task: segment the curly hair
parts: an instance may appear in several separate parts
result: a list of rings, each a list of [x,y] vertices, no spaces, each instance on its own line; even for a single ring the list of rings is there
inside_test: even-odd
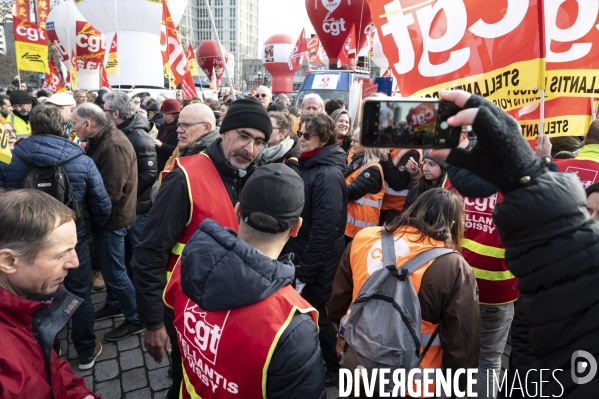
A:
[[[300,120],[300,126],[305,124],[307,132],[318,136],[322,143],[327,143],[324,145],[331,145],[336,143],[336,131],[335,124],[332,118],[323,113],[303,115]]]

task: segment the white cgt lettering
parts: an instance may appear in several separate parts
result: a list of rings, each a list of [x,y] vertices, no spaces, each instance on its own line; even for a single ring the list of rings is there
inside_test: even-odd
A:
[[[473,24],[469,29],[469,31],[480,37],[487,38],[496,38],[507,34],[518,27],[523,20],[529,7],[529,0],[508,0],[507,9],[503,18],[499,21],[493,24],[489,24],[480,19]]]
[[[455,50],[450,52],[449,58],[446,62],[435,65],[430,62],[429,53],[440,53],[448,51],[459,43],[463,37],[466,30],[467,18],[466,6],[462,0],[445,0],[443,1],[437,1],[433,6],[429,5],[417,10],[416,13],[419,21],[423,42],[424,51],[418,66],[419,72],[424,76],[430,77],[447,74],[457,70],[465,65],[468,61],[470,54],[470,47]],[[431,25],[434,18],[442,9],[445,12],[447,24],[445,34],[439,38],[431,38]]]
[[[101,36],[95,36],[93,35],[89,36],[84,34],[80,34],[76,36],[76,42],[78,47],[84,48],[88,48],[90,52],[94,53],[99,52],[101,49],[105,49],[104,41]]]
[[[46,38],[43,30],[37,30],[33,28],[29,27],[22,26],[18,26],[16,29],[17,34],[20,36],[28,37],[26,38],[30,41],[35,42],[39,40],[46,40]]]
[[[449,59],[444,63],[435,65],[430,62],[430,53],[445,53],[455,46],[463,39],[467,26],[467,11],[463,0],[439,0],[433,5],[427,5],[415,11],[419,22],[421,35],[423,40],[423,53],[418,65],[419,72],[424,76],[438,76],[456,71],[467,63],[470,56],[470,47],[451,51]],[[393,0],[384,5],[387,22],[381,26],[381,32],[383,36],[391,35],[399,51],[399,61],[392,66],[398,74],[403,74],[412,70],[415,65],[415,53],[409,33],[408,27],[415,22],[413,12],[404,13],[401,0]],[[492,24],[487,23],[479,19],[468,29],[473,33],[481,38],[491,39],[506,35],[519,26],[525,17],[529,7],[529,0],[508,0],[506,12],[501,20]],[[442,37],[432,38],[430,30],[432,22],[441,9],[445,12],[447,27]]]
[[[545,18],[546,58],[547,62],[569,62],[577,60],[584,57],[591,51],[592,46],[592,42],[580,43],[573,43],[570,49],[560,53],[556,53],[552,51],[550,46],[552,41],[564,43],[571,42],[578,40],[587,34],[593,28],[599,11],[599,2],[596,0],[577,0],[578,6],[578,14],[575,21],[569,28],[561,29],[557,26],[558,11],[560,7],[566,0],[545,0],[544,4]]]

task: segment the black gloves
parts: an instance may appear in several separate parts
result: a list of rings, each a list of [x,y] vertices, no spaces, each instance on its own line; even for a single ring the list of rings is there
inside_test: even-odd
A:
[[[477,134],[477,145],[470,151],[458,148],[452,149],[446,161],[451,164],[466,169],[482,178],[496,187],[504,194],[508,193],[525,184],[538,175],[545,173],[546,169],[542,161],[536,157],[530,146],[520,133],[518,123],[503,111],[488,101],[477,95],[472,95],[466,103],[463,109],[479,107],[479,110],[473,124],[473,129]]]

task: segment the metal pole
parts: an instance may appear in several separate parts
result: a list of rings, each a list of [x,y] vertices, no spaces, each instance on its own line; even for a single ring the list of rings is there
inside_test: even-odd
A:
[[[235,92],[231,78],[230,78],[227,66],[222,49],[220,40],[216,28],[214,19],[211,11],[209,2],[208,0],[204,0],[208,13],[211,23],[214,34],[216,39],[220,54],[223,65],[224,71],[229,83],[231,90],[231,94],[234,94]]]
[[[541,96],[540,99],[540,127],[539,136],[543,136],[544,134],[544,116],[545,94],[545,90],[543,89],[539,91]]]
[[[120,64],[119,54],[118,35],[118,17],[117,6],[117,2],[118,1],[114,0],[115,21],[115,34],[117,38],[117,47],[116,52],[117,56],[117,60],[119,60],[119,64]],[[119,65],[118,81],[118,85],[120,91],[121,88],[121,72],[120,74],[121,65]],[[108,52],[110,55],[110,48]]]

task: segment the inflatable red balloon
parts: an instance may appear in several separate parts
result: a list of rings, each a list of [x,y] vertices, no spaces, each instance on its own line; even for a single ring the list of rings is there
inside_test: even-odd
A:
[[[210,79],[213,68],[216,76],[217,87],[220,86],[222,75],[223,77],[225,65],[223,65],[217,42],[214,40],[207,40],[200,44],[196,51],[196,55],[199,67],[203,70],[207,77]],[[221,45],[226,63],[228,61],[227,52],[224,46]]]
[[[298,38],[287,34],[275,34],[267,39],[264,43],[262,51],[262,61],[265,68],[269,71],[272,76],[272,85],[271,89],[273,93],[289,93],[293,92],[293,74],[299,68],[299,63],[295,63],[290,70],[289,63],[289,58],[294,49]]]
[[[367,36],[364,32],[371,21],[370,11],[366,0],[306,0],[306,9],[310,20],[329,58],[330,68],[336,70],[337,57],[351,30],[353,24],[355,24],[357,39],[357,50],[361,49],[366,40]]]

